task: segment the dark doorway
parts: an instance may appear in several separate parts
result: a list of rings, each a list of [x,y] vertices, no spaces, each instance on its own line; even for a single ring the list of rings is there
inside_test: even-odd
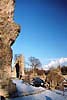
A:
[[[6,100],[5,97],[1,96],[0,95],[0,100]]]
[[[15,65],[16,69],[16,77],[19,78],[19,63],[18,63]]]

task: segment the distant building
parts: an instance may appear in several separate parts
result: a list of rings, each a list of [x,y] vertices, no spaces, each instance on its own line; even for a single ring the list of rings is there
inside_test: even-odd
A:
[[[18,55],[17,57],[16,55],[15,64],[15,65],[12,71],[12,77],[15,77],[20,78],[24,76],[24,56],[22,55]]]

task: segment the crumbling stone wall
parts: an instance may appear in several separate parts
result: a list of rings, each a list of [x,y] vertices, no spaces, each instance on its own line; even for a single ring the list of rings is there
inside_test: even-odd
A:
[[[22,55],[20,55],[16,57],[15,65],[16,71],[16,77],[19,78],[23,77],[24,75],[24,56]]]
[[[7,84],[8,83],[9,85],[9,82],[6,81],[11,77],[11,70],[12,56],[12,51],[11,47],[14,42],[16,39],[20,30],[19,24],[18,26],[13,20],[14,13],[15,1],[15,0],[0,0],[0,87],[1,89],[1,85],[4,83],[6,86]]]

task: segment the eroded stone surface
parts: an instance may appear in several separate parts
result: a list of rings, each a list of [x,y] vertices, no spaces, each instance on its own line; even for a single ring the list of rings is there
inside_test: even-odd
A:
[[[0,17],[4,17],[9,19],[6,20],[13,21],[14,9],[15,4],[15,0],[0,0]]]
[[[18,26],[13,20],[14,10],[15,4],[15,0],[0,0],[0,88],[3,86],[1,85],[5,86],[9,84],[9,80],[11,76],[11,70],[12,56],[12,51],[11,47],[14,42],[16,39],[20,30],[19,24]]]

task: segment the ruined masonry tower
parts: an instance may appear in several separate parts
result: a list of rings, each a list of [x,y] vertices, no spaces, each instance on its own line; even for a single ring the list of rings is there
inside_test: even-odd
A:
[[[11,47],[14,42],[16,39],[20,30],[19,24],[18,26],[13,20],[14,13],[15,1],[16,0],[0,0],[0,90],[3,86],[1,85],[7,86],[9,83],[8,79],[9,80],[11,76],[11,70],[12,56],[12,51]]]
[[[20,76],[24,76],[24,56],[23,55],[19,55],[19,57],[18,55],[15,62],[16,74],[17,79],[18,78],[20,78]],[[17,76],[18,73],[18,77]],[[17,67],[17,65],[18,65],[18,66]],[[18,70],[17,71],[17,69],[18,69]]]

